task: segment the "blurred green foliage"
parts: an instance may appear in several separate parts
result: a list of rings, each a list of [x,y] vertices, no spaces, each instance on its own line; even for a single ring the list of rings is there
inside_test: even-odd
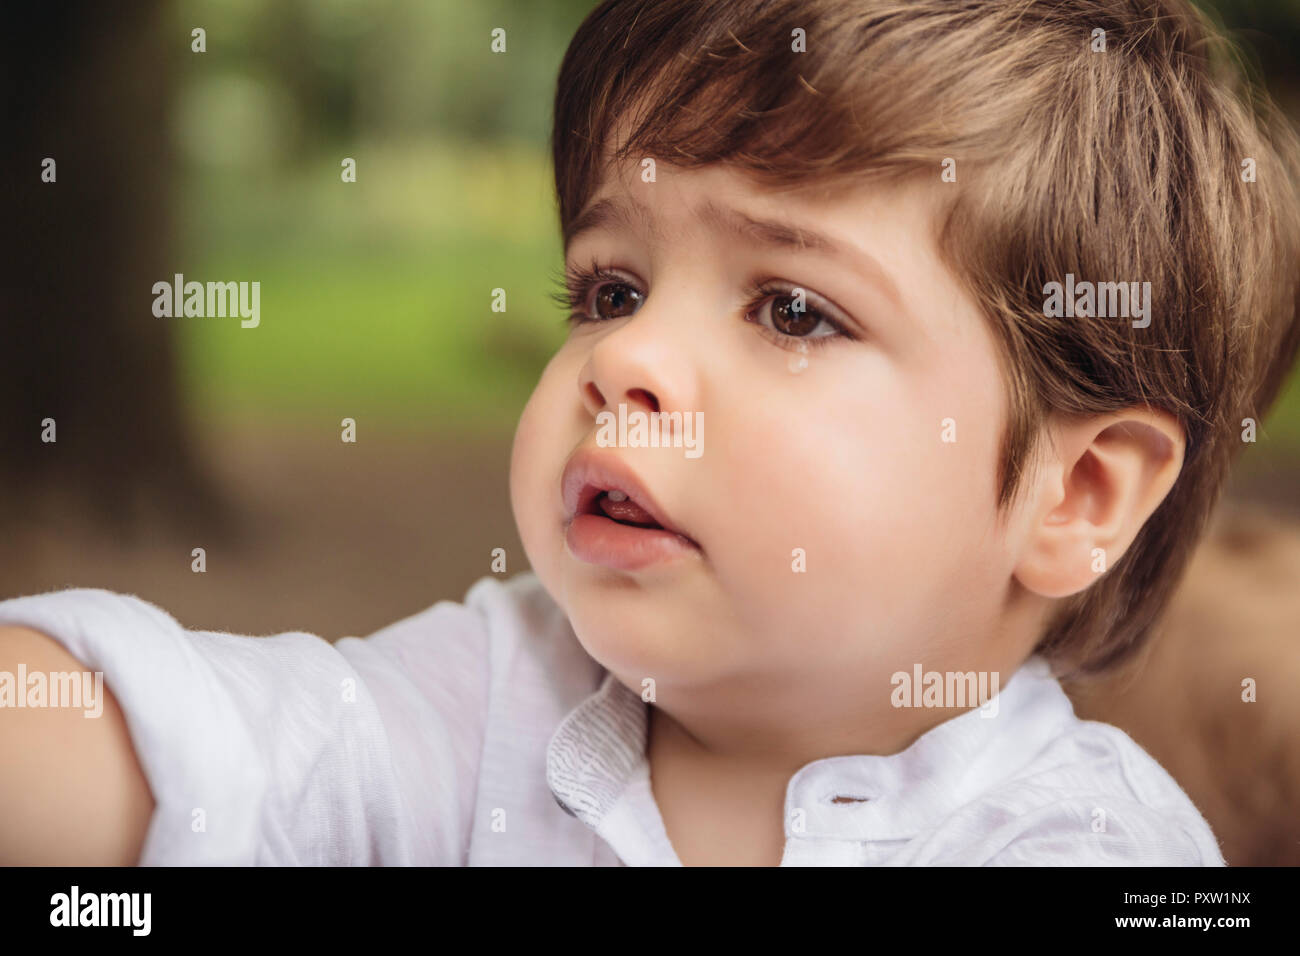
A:
[[[548,298],[561,257],[548,158],[550,102],[560,58],[591,2],[492,2],[485,0],[192,0],[181,5],[178,24],[207,30],[207,53],[182,58],[174,132],[181,164],[176,201],[181,227],[178,269],[200,280],[259,280],[262,322],[254,331],[221,319],[180,323],[183,380],[201,416],[378,416],[390,423],[482,430],[511,427],[548,357],[563,339],[562,316]],[[357,182],[341,182],[342,158],[356,159]],[[506,30],[506,53],[491,52],[492,30]],[[492,312],[492,291],[505,289],[507,312]]]
[[[201,226],[195,239],[202,278],[260,280],[262,322],[255,330],[219,318],[181,323],[186,378],[204,414],[313,415],[322,406],[344,415],[479,429],[512,424],[547,358],[563,339],[561,316],[546,297],[550,269],[559,258],[544,163],[527,147],[485,147],[453,142],[357,150],[358,182],[344,185],[333,155],[281,181],[260,181],[230,173],[208,176],[202,191],[189,193],[186,220]],[[490,310],[494,288],[505,289],[507,312]]]

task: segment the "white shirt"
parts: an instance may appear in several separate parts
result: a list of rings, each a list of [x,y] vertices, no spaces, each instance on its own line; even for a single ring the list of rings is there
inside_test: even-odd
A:
[[[586,654],[561,611],[530,572],[505,581],[485,576],[470,589],[463,604],[444,601],[362,639],[325,640],[302,632],[258,638],[184,629],[169,614],[140,598],[96,589],[72,589],[0,602],[0,623],[30,626],[52,636],[105,681],[119,703],[156,804],[143,849],[141,864],[679,865],[653,796],[645,751],[648,705]],[[1125,733],[1108,724],[1079,720],[1045,661],[1034,656],[1003,686],[992,720],[970,710],[931,729],[905,750],[889,756],[838,756],[810,762],[791,778],[786,792],[784,865],[1225,865],[1212,830],[1176,782]]]

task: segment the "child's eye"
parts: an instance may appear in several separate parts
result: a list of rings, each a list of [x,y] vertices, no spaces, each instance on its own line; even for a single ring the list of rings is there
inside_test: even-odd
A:
[[[758,300],[758,304],[747,313],[746,320],[755,322],[764,333],[781,347],[794,350],[806,348],[805,344],[820,347],[841,339],[853,340],[854,336],[849,333],[843,323],[809,304],[810,294],[799,287],[777,287],[753,286],[748,290],[751,301]],[[812,334],[819,328],[824,329],[819,334]],[[770,317],[764,322],[763,315]]]
[[[817,348],[837,340],[853,340],[844,323],[809,304],[810,294],[799,287],[751,285],[746,289],[747,309],[744,319],[756,325],[764,335],[780,347],[791,350],[806,350],[808,343]],[[571,266],[558,278],[559,288],[551,297],[569,312],[563,321],[570,326],[612,320],[633,314],[647,297],[629,280],[617,273],[599,266],[593,261],[589,268]],[[762,315],[771,316],[764,322]]]
[[[644,296],[634,287],[624,280],[615,277],[613,280],[587,283],[578,287],[581,294],[573,318],[579,321],[603,321],[624,317],[633,313],[644,300]],[[588,318],[591,308],[596,312],[594,318]]]
[[[571,267],[557,280],[559,288],[551,297],[568,312],[564,320],[569,326],[621,318],[633,313],[644,300],[645,295],[623,276],[598,266],[593,262],[590,268]]]

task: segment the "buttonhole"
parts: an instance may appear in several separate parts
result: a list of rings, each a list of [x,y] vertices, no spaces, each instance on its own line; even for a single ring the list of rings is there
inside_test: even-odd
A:
[[[832,803],[839,804],[868,802],[872,798],[866,797],[859,797],[843,795],[836,795],[831,801]]]

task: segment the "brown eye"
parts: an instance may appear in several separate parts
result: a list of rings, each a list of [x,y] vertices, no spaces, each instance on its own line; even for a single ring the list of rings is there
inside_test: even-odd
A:
[[[610,282],[601,286],[596,292],[594,305],[596,316],[600,319],[612,319],[632,314],[644,298],[638,291],[622,282]]]
[[[772,300],[771,310],[773,326],[778,331],[786,335],[800,337],[805,336],[821,323],[822,317],[812,309],[794,310],[794,297],[786,295],[778,295]]]

